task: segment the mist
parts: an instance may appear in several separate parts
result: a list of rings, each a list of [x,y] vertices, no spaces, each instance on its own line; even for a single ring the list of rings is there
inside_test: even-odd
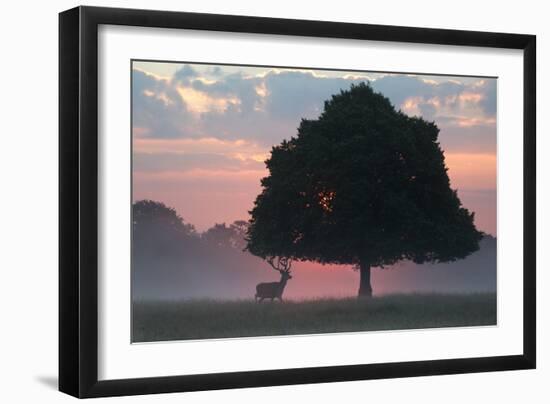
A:
[[[217,299],[224,300],[254,298],[256,283],[278,281],[281,276],[263,260],[245,251],[246,221],[239,221],[229,224],[218,224],[202,233],[197,232],[192,224],[184,223],[174,210],[152,201],[144,201],[144,205],[138,211],[134,204],[134,220],[132,258],[132,297],[134,301],[153,300]],[[481,241],[479,250],[464,259],[444,264],[429,264],[419,265],[406,261],[384,269],[374,268],[372,272],[372,283],[375,295],[434,292],[443,294],[450,293],[496,292],[496,238],[487,234]],[[312,262],[294,262],[292,269],[293,277],[288,283],[284,293],[284,298],[298,300],[331,297],[356,297],[360,274],[351,266],[341,265],[323,265]]]

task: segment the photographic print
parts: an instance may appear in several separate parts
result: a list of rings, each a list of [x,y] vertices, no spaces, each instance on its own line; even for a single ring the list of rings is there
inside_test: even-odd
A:
[[[301,67],[253,66],[143,60],[131,61],[132,101],[132,342],[147,342],[397,330],[451,327],[496,326],[497,166],[496,78],[367,71],[348,71]]]

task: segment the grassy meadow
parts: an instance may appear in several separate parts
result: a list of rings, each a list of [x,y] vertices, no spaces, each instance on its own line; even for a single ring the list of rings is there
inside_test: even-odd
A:
[[[452,295],[434,294],[408,294],[390,295],[365,299],[348,298],[344,299],[319,299],[315,300],[256,303],[252,300],[222,301],[210,300],[196,300],[165,302],[134,302],[133,307],[132,341],[139,342],[241,337],[307,334],[362,331],[396,330],[446,327],[496,325],[496,293],[477,293]]]

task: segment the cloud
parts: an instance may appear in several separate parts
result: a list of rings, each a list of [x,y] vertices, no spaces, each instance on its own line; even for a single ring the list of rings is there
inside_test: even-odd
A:
[[[213,66],[210,70],[210,74],[214,76],[221,76],[223,73],[223,71],[220,66]]]
[[[371,83],[376,91],[380,92],[390,99],[393,105],[398,108],[404,103],[407,98],[414,97],[420,97],[424,98],[430,95],[433,95],[435,84],[429,84],[416,77],[401,75],[397,76],[385,76]]]
[[[186,104],[176,89],[166,79],[160,79],[139,70],[133,69],[133,84],[132,101],[133,112],[132,117],[132,125],[134,133],[162,138],[176,138],[184,135],[189,126],[191,118],[189,111]]]
[[[266,102],[266,111],[275,119],[292,120],[297,125],[301,118],[316,118],[322,111],[325,100],[330,99],[331,95],[338,93],[343,89],[349,88],[352,83],[356,83],[363,80],[352,78],[319,77],[308,71],[284,71],[279,73],[271,72],[265,76],[265,84],[268,96]]]
[[[496,153],[496,79],[483,79],[467,82],[459,82],[452,78],[447,79],[441,78],[437,81],[426,80],[420,76],[402,76],[386,76],[373,82],[373,88],[387,96],[396,107],[411,116],[417,115],[436,123],[440,129],[439,140],[444,150],[452,152],[485,153]]]
[[[188,83],[190,79],[194,78],[198,76],[198,72],[192,67],[188,64],[185,64],[175,72],[173,79],[174,81],[182,83]]]
[[[393,105],[404,110],[404,112],[411,113],[415,112],[427,119],[433,119],[439,116],[451,114],[469,116],[485,116],[494,117],[496,110],[496,79],[486,79],[477,81],[472,84],[465,84],[452,79],[441,81],[424,80],[421,76],[389,75],[372,82],[373,88],[389,98]]]
[[[487,115],[495,116],[497,108],[497,80],[493,79],[489,80],[484,80],[482,84],[478,87],[481,91],[483,96],[480,104],[484,110]]]
[[[303,70],[247,68],[185,64],[176,70],[172,77],[162,77],[137,69],[133,70],[133,197],[159,199],[178,207],[194,223],[205,228],[214,222],[247,217],[255,197],[261,191],[260,179],[266,175],[264,160],[268,157],[271,146],[295,135],[301,118],[314,119],[322,112],[325,100],[354,83],[369,80],[368,76],[355,73],[323,72]],[[494,229],[494,217],[486,213],[495,211],[493,199],[486,202],[485,194],[494,195],[496,184],[496,80],[378,74],[370,77],[373,88],[388,97],[395,107],[410,115],[419,115],[436,123],[440,129],[439,141],[444,150],[453,188],[457,187],[478,216],[476,220],[484,219],[484,228]]]
[[[346,74],[339,76],[318,74],[314,71],[269,69],[260,74],[245,74],[247,70],[237,71],[233,68],[228,72],[219,66],[197,69],[187,64],[178,69],[171,80],[161,79],[134,69],[134,133],[138,136],[153,138],[216,138],[224,140],[250,140],[267,148],[296,134],[296,130],[302,118],[315,119],[322,111],[324,101],[354,83],[365,81],[365,76]],[[488,139],[480,139],[482,144],[495,143],[496,81],[491,79],[470,80],[461,82],[454,78],[435,77],[431,80],[424,76],[401,75],[386,75],[371,81],[373,88],[388,97],[395,107],[410,115],[420,115],[426,119],[435,121],[441,129],[441,140],[443,144],[459,148],[476,140],[472,137],[464,138],[458,129],[463,128],[472,136],[477,135]],[[447,136],[457,137],[449,140]]]
[[[237,97],[241,102],[232,104],[222,110],[214,110],[204,113],[201,118],[204,129],[208,133],[220,135],[224,138],[239,138],[254,139],[266,146],[270,146],[294,135],[302,118],[315,118],[322,112],[324,101],[342,89],[348,88],[351,83],[362,81],[357,78],[342,78],[318,77],[307,71],[270,71],[261,77],[256,76],[230,75],[215,84],[195,84],[195,88],[221,97],[231,95]]]
[[[240,73],[236,73],[225,76],[223,79],[211,82],[198,79],[193,80],[190,84],[195,90],[206,93],[212,97],[233,98],[237,98],[238,102],[233,105],[238,105],[240,113],[253,113],[255,107],[260,100],[261,96],[257,92],[256,87],[260,82],[261,78],[246,78]]]

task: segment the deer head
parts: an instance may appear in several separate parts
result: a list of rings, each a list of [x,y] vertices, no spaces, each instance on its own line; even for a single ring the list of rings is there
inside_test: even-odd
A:
[[[280,279],[285,280],[292,279],[290,272],[292,261],[289,257],[270,257],[266,259],[266,260],[272,268],[279,272],[283,278]]]

